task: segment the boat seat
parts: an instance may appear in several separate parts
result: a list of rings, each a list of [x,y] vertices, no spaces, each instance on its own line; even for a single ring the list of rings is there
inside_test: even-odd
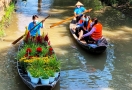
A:
[[[108,45],[108,44],[105,38],[100,38],[102,39],[97,40],[97,45],[100,46],[104,46]]]

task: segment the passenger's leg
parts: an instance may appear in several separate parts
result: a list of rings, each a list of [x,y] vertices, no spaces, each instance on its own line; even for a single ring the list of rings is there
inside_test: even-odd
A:
[[[79,31],[79,28],[76,28],[75,33],[78,38],[79,34],[78,36]]]
[[[84,38],[84,39],[88,45],[89,36],[85,37]]]
[[[97,42],[92,38],[89,36],[88,41],[88,43],[92,43],[90,44],[95,43]]]
[[[77,22],[77,18],[75,16],[71,22],[72,24],[76,24]]]
[[[83,31],[82,29],[79,33],[79,37],[78,39],[79,41],[82,37],[83,35]]]
[[[81,15],[76,17],[77,22],[80,20],[83,15],[82,13]]]
[[[79,37],[79,33],[81,29],[81,27],[77,27],[79,28],[76,28],[76,32],[75,33],[77,37]]]

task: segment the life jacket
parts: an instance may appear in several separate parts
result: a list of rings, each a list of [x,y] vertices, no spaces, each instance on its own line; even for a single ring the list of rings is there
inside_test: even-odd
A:
[[[92,22],[93,21],[89,20],[87,26],[83,27],[87,29],[85,30],[89,30],[90,29],[90,25]]]
[[[81,18],[78,22],[78,24],[82,24],[84,22]]]
[[[90,19],[87,26],[87,28],[90,32],[89,28],[90,30],[90,25],[92,22]]]
[[[98,23],[92,27],[96,28],[96,30],[92,33],[91,38],[95,39],[93,40],[97,40],[101,38],[102,38],[102,24],[100,23]]]

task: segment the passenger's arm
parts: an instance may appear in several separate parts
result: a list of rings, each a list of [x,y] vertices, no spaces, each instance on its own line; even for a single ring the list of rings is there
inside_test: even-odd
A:
[[[91,35],[96,29],[94,26],[91,31],[83,35],[83,37],[85,37]]]
[[[84,21],[83,23],[79,24],[80,27],[84,26]]]

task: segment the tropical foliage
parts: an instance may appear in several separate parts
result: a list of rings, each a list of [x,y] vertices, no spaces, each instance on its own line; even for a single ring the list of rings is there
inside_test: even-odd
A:
[[[4,30],[4,28],[8,26],[10,22],[9,22],[11,19],[11,15],[14,10],[15,6],[14,7],[14,3],[11,3],[9,7],[5,8],[5,12],[4,16],[3,16],[1,21],[0,22],[0,37],[4,36],[5,35]]]
[[[111,5],[115,4],[120,5],[129,5],[127,6],[131,5],[132,1],[132,0],[100,0],[101,2],[106,4],[107,5]]]

